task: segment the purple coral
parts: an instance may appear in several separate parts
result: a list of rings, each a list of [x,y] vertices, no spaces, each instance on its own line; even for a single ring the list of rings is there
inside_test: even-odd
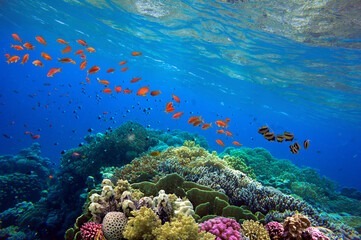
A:
[[[275,240],[282,239],[282,237],[284,232],[284,228],[282,224],[278,222],[274,221],[273,221],[266,224],[265,227],[268,232],[271,239],[271,240]]]
[[[322,233],[318,228],[314,227],[309,227],[302,233],[302,237],[303,239],[312,240],[329,240],[329,238]]]
[[[206,221],[200,224],[200,231],[205,231],[210,233],[216,236],[216,240],[242,240],[242,237],[240,231],[240,224],[238,223],[233,219],[222,217],[218,217]]]
[[[83,224],[81,228],[80,227],[81,235],[82,239],[85,240],[91,240],[95,239],[96,236],[102,235],[102,225],[94,222],[88,222],[84,224]]]

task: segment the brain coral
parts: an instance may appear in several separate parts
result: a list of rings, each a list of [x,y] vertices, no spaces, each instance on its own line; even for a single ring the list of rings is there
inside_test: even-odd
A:
[[[127,219],[125,215],[121,212],[110,212],[105,215],[105,216],[103,220],[102,227],[103,233],[107,240],[118,240],[122,239],[123,235],[122,233],[127,223]]]
[[[256,222],[252,220],[245,220],[242,225],[242,229],[244,236],[248,237],[249,239],[250,240],[270,240],[270,238],[266,229],[258,222]]]

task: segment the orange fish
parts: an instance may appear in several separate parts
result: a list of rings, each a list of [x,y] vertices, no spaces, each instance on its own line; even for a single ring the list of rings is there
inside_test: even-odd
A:
[[[107,80],[100,80],[99,78],[97,79],[99,83],[104,85],[108,85],[111,83]]]
[[[218,134],[224,134],[226,132],[222,129],[220,129],[216,131]]]
[[[126,90],[125,88],[123,92],[126,94],[128,94],[132,93],[132,90],[128,88],[126,88]]]
[[[120,93],[122,89],[121,86],[115,86],[115,91],[116,93]]]
[[[40,135],[38,134],[34,135],[31,135],[31,138],[35,140],[40,138]]]
[[[183,112],[176,112],[178,113],[174,113],[172,116],[173,119],[178,119],[185,113]]]
[[[237,141],[233,141],[232,144],[236,146],[242,146],[242,144]]]
[[[172,102],[168,102],[166,105],[165,110],[166,113],[169,113],[174,111],[175,110],[173,106],[173,103]]]
[[[162,93],[161,92],[160,90],[159,90],[154,90],[150,92],[150,95],[152,96],[156,96]]]
[[[225,131],[225,135],[229,137],[232,137],[234,135],[229,131]]]
[[[141,80],[143,78],[139,77],[133,77],[130,82],[133,83],[135,83]]]
[[[84,61],[82,61],[80,65],[80,69],[82,70],[86,68],[87,62],[85,59]]]
[[[36,36],[35,39],[40,43],[44,45],[46,45],[47,44],[45,40],[42,36]]]
[[[58,61],[62,63],[69,63],[76,64],[76,63],[73,59],[69,58],[60,58],[62,59],[58,58]]]
[[[46,60],[52,60],[51,56],[48,54],[44,52],[41,52],[41,56]]]
[[[4,56],[8,59],[10,58],[10,54],[6,53]]]
[[[61,50],[62,55],[63,54],[71,52],[72,49],[70,45],[67,45],[66,47]]]
[[[202,130],[206,130],[210,128],[212,124],[210,123],[204,123],[201,128]]]
[[[22,42],[22,41],[18,34],[14,33],[11,35],[15,41]]]
[[[128,70],[128,67],[125,67],[121,68],[121,71],[124,72]]]
[[[60,38],[58,38],[57,41],[58,43],[63,44],[68,44],[68,42]]]
[[[224,147],[225,145],[223,141],[219,139],[216,139],[216,143],[221,146]]]
[[[193,123],[199,120],[201,120],[201,116],[192,116],[188,119],[188,123],[190,124],[194,124]]]
[[[24,47],[29,50],[34,50],[35,46],[34,47],[31,43],[27,42],[23,44]]]
[[[149,91],[149,87],[145,86],[143,87],[142,87],[137,91],[137,95],[140,96],[146,96],[146,95]]]
[[[105,72],[110,73],[112,73],[116,70],[114,68],[110,68]]]
[[[120,60],[119,65],[124,65],[128,62],[124,60],[122,61],[121,62]]]
[[[226,122],[222,120],[218,120],[215,122],[218,127],[220,127],[224,128],[228,126]]]
[[[19,51],[21,50],[24,50],[24,48],[20,45],[11,45],[11,48],[15,48],[14,49]]]
[[[89,53],[93,53],[97,51],[92,47],[87,47],[86,49]]]
[[[29,54],[25,54],[22,59],[22,60],[21,64],[25,64],[29,59]]]
[[[180,103],[180,98],[177,96],[173,94],[172,93],[172,98],[175,102]]]
[[[130,54],[133,56],[141,56],[142,54],[142,53],[138,51],[134,51]]]
[[[10,57],[9,57],[7,61],[5,61],[9,64],[10,63],[15,63],[21,58],[19,56],[15,55]]]
[[[54,75],[55,74],[61,72],[61,68],[52,68],[48,71],[47,76],[48,77],[53,77]]]
[[[195,123],[194,121],[192,125],[194,126],[198,126],[202,124],[203,122],[203,120],[201,119],[196,120]]]
[[[81,54],[80,57],[82,59],[86,59],[86,55],[85,54]]]
[[[113,92],[112,91],[110,88],[104,88],[102,92],[105,93],[109,94]]]
[[[88,72],[87,70],[88,74],[92,74],[97,73],[100,69],[101,68],[95,65],[93,66],[89,69],[88,68]]]
[[[78,50],[73,54],[77,55],[81,55],[85,53],[84,52],[81,48],[80,50]]]
[[[39,60],[34,60],[32,63],[33,65],[43,67],[43,63]]]
[[[79,40],[75,40],[81,45],[87,47],[87,43],[83,40],[81,39],[77,39]]]

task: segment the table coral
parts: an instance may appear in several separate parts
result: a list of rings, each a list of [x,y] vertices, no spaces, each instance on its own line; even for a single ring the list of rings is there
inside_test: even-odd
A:
[[[222,217],[218,217],[206,221],[200,224],[199,226],[199,230],[208,232],[216,236],[216,240],[241,240],[243,239],[240,232],[240,225],[233,219]]]

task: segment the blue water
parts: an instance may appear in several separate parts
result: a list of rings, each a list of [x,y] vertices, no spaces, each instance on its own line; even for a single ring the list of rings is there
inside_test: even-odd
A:
[[[110,127],[114,128],[127,121],[136,121],[151,128],[164,130],[177,129],[198,133],[206,137],[212,150],[220,152],[224,149],[215,143],[215,139],[220,138],[230,147],[233,140],[237,140],[247,147],[265,147],[276,158],[289,159],[297,165],[315,168],[322,174],[336,181],[342,186],[361,188],[360,174],[361,168],[361,126],[361,51],[355,48],[322,46],[295,41],[290,37],[264,30],[245,14],[244,5],[213,1],[206,3],[199,1],[114,1],[2,1],[0,11],[0,43],[2,56],[6,53],[24,55],[9,47],[15,43],[10,34],[17,33],[23,40],[36,44],[36,49],[30,52],[30,61],[26,64],[7,64],[5,56],[0,63],[1,92],[0,97],[1,135],[0,154],[13,154],[37,140],[41,145],[43,155],[48,157],[57,165],[62,151],[79,145],[91,127],[95,132],[102,132]],[[265,124],[278,134],[288,130],[294,133],[298,142],[310,139],[310,147],[296,155],[289,152],[288,143],[267,142],[256,130]],[[96,53],[86,53],[88,66],[99,65],[102,71],[90,76],[91,84],[86,84],[86,70],[79,70],[80,58],[72,52],[84,48],[75,42],[83,38],[88,44],[96,49]],[[96,77],[109,80],[112,86],[119,85],[133,89],[133,94],[102,94],[103,86],[96,81]],[[176,111],[184,111],[184,115],[178,120],[172,119],[171,114],[164,113],[165,104],[171,100],[172,93],[181,98],[181,104],[175,104]],[[230,118],[229,129],[233,134],[234,138],[216,135],[214,120]],[[205,131],[189,125],[186,120],[193,115],[201,115],[206,122],[213,122],[213,127]],[[134,94],[141,86],[148,86],[153,90],[161,90],[162,94],[156,97],[139,97]],[[56,38],[64,38],[72,47],[74,51],[63,56],[60,52],[65,46],[56,42]],[[57,57],[71,57],[77,61],[76,65],[58,63]],[[62,71],[51,78],[45,77],[50,67],[62,67]],[[126,59],[129,70],[121,73],[118,62]],[[48,63],[39,56],[43,50],[54,58]],[[35,41],[36,34],[43,36],[48,44],[43,46]],[[41,59],[46,65],[42,68],[32,66],[31,61]],[[41,135],[40,139],[34,140],[24,131],[30,131]],[[143,80],[134,84],[129,83],[131,78],[141,76]],[[131,51],[141,51],[143,56],[131,57]],[[117,70],[109,75],[106,70],[112,67]]]

